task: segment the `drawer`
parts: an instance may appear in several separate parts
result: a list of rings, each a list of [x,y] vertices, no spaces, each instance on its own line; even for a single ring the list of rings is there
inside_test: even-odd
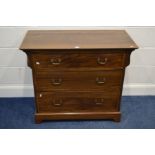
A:
[[[69,113],[76,112],[95,112],[112,111],[116,111],[117,109],[118,100],[118,96],[113,95],[111,96],[105,96],[103,92],[84,92],[86,93],[80,92],[68,92],[58,93],[45,92],[41,93],[38,93],[36,98],[37,98],[38,113],[39,112],[56,112],[60,113],[69,112]]]
[[[87,72],[89,71],[83,72],[85,71],[77,72],[49,72],[48,74],[45,72],[38,73],[36,80],[36,85],[37,91],[43,91],[62,90],[88,90],[99,89],[97,90],[110,89],[107,87],[116,86],[120,86],[122,81],[123,75],[123,70],[116,70],[112,71],[99,71]]]
[[[71,69],[94,68],[96,69],[101,68],[119,68],[124,66],[124,54],[122,53],[69,53],[63,54],[59,53],[61,54],[33,54],[32,57],[32,63],[35,70],[40,71],[49,71],[49,69],[55,70],[60,69],[58,70],[62,69],[62,70],[66,68]]]

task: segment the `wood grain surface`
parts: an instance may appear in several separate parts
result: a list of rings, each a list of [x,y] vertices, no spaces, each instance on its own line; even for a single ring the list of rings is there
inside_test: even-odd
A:
[[[37,124],[44,120],[82,119],[112,119],[115,121],[120,121],[121,112],[120,111],[120,107],[123,84],[126,65],[127,67],[130,62],[130,55],[132,51],[138,47],[132,40],[124,30],[73,30],[63,30],[55,31],[51,30],[47,31],[29,31],[26,36],[20,48],[28,55],[28,65],[32,68],[36,107],[35,120]]]
[[[137,48],[137,46],[127,33],[126,31],[122,30],[30,30],[32,31],[28,31],[20,48],[21,50],[40,49],[91,49],[118,49],[122,48],[133,49]]]

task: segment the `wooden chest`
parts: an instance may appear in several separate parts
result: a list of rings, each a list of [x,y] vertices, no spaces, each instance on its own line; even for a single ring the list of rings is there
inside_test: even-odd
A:
[[[115,121],[120,121],[121,112],[120,111],[120,105],[125,69],[129,64],[130,60],[130,55],[132,51],[139,47],[136,45],[124,30],[34,30],[28,32],[25,37],[20,49],[26,53],[28,58],[28,66],[32,68],[35,94],[36,109],[35,118],[37,124],[44,120],[85,119],[111,119]]]

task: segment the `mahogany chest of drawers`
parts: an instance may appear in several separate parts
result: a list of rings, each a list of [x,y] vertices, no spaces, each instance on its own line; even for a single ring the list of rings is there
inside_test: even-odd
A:
[[[28,66],[32,68],[34,88],[35,92],[36,111],[35,116],[36,123],[39,123],[44,120],[85,119],[110,119],[116,121],[120,121],[121,114],[120,109],[120,105],[125,69],[129,64],[131,52],[138,47],[124,30],[32,30],[27,33],[20,48],[23,51],[27,54],[28,60]]]

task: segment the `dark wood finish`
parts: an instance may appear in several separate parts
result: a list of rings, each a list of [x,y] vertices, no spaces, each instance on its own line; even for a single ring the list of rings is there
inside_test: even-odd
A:
[[[93,120],[100,120],[104,119],[113,120],[116,122],[119,122],[120,121],[121,113],[119,112],[83,112],[75,113],[77,112],[71,113],[56,113],[52,112],[54,113],[36,113],[35,115],[35,119],[36,123],[40,123],[44,120],[84,120],[88,119]]]
[[[38,112],[58,112],[62,113],[69,112],[73,113],[74,112],[89,112],[93,111],[97,112],[108,111],[116,111],[117,109],[118,95],[119,88],[117,87],[112,89],[110,89],[115,91],[115,95],[113,92],[113,97],[109,96],[107,96],[111,93],[103,92],[54,92],[50,93],[42,92],[37,94]]]
[[[36,74],[36,83],[36,89],[39,91],[43,91],[62,90],[75,90],[73,91],[80,90],[102,90],[107,91],[110,86],[120,86],[123,78],[123,70],[105,71],[101,71],[79,71],[78,73],[74,71],[75,72],[69,72],[65,71],[61,72],[49,72],[49,75],[48,72],[41,72],[40,74]]]
[[[137,48],[137,46],[132,40],[126,32],[127,31],[119,30],[41,30],[34,30],[36,31],[31,30],[33,31],[28,31],[28,32],[20,48],[20,49],[24,50],[37,49],[79,49],[119,49],[121,48],[126,49],[133,49]]]
[[[34,69],[38,72],[45,72],[45,71],[49,72],[49,68],[51,70],[63,70],[66,68],[75,70],[77,68],[81,69],[82,68],[88,69],[91,68],[96,68],[100,69],[109,68],[119,68],[124,66],[125,64],[123,63],[124,53],[104,53],[104,50],[102,53],[102,51],[98,53],[94,51],[96,53],[88,53],[88,52],[84,54],[82,51],[78,53],[68,53],[63,53],[57,52],[56,54],[52,54],[48,52],[44,51],[43,50],[42,54],[37,54],[37,53],[32,55],[32,61]]]
[[[36,111],[35,118],[36,123],[40,123],[44,120],[85,119],[111,119],[117,122],[120,121],[121,114],[120,109],[120,105],[125,69],[129,65],[131,52],[138,47],[127,34],[125,31],[121,30],[82,30],[66,30],[62,31],[29,31],[26,36],[20,48],[28,55],[28,66],[32,68],[34,88],[35,92]]]

